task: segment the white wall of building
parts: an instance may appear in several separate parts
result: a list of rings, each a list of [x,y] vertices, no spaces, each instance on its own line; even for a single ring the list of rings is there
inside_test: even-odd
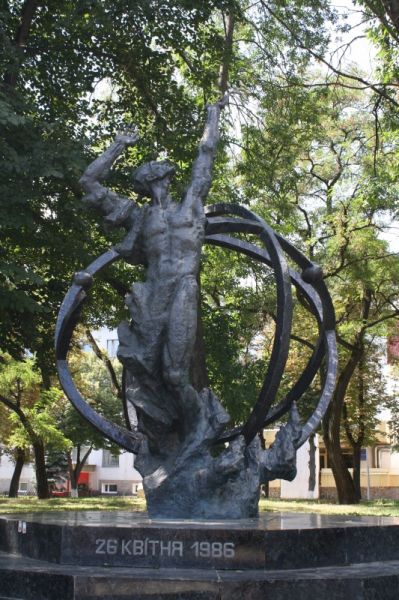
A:
[[[93,450],[91,453],[87,462],[87,467],[89,471],[89,489],[103,493],[113,493],[106,490],[116,485],[116,493],[123,495],[131,495],[142,489],[142,476],[134,469],[134,455],[126,452],[121,453],[117,458],[119,466],[104,466],[104,450]],[[14,464],[6,454],[0,454],[0,494],[8,494],[10,483],[14,470]],[[26,464],[23,468],[20,480],[20,494],[35,494],[36,484],[35,472],[33,464]]]
[[[392,470],[399,471],[399,453],[397,452],[391,452],[390,457],[390,470]]]
[[[88,464],[96,469],[90,472],[90,488],[104,493],[108,493],[104,486],[108,485],[117,484],[117,494],[129,494],[136,493],[137,489],[142,489],[142,477],[134,467],[134,455],[127,452],[122,452],[118,457],[119,466],[104,466],[104,456],[106,451],[100,450],[94,450],[90,455]]]
[[[0,454],[0,494],[8,494],[11,479],[14,472],[14,462],[5,454]],[[32,464],[25,464],[22,470],[20,481],[20,489],[21,493],[35,493],[36,483],[34,468]]]
[[[108,355],[112,358],[116,357],[116,353],[118,346],[118,338],[116,329],[111,330],[105,327],[103,327],[98,330],[94,332],[94,337],[99,345],[103,350],[107,351]]]
[[[315,479],[315,486],[313,491],[309,491],[309,469],[310,449],[309,440],[297,451],[297,475],[293,481],[289,482],[281,479],[280,496],[283,499],[319,499],[319,458],[318,435],[314,436],[316,448],[315,464],[316,468]]]

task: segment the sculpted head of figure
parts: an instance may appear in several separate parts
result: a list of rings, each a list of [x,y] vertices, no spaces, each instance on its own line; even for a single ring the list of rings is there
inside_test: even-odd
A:
[[[175,174],[176,169],[169,161],[152,161],[139,166],[133,173],[133,183],[134,191],[142,196],[150,197],[154,200],[161,200],[161,196],[167,194],[171,177]]]

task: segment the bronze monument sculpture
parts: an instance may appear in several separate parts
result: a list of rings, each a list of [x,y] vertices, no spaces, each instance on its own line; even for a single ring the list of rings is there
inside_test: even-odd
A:
[[[334,311],[319,267],[312,263],[250,210],[229,203],[203,207],[211,184],[212,167],[217,149],[220,114],[227,102],[227,96],[208,107],[205,129],[193,168],[191,181],[181,201],[175,203],[169,195],[169,184],[175,168],[167,161],[151,162],[138,167],[133,174],[133,190],[151,199],[143,208],[104,187],[102,182],[114,162],[128,146],[138,142],[137,132],[129,131],[118,134],[113,144],[87,168],[81,179],[86,205],[103,213],[106,223],[127,230],[123,241],[97,259],[83,272],[77,273],[61,308],[57,324],[56,339],[57,364],[61,383],[66,393],[79,412],[105,435],[136,456],[135,467],[142,474],[149,515],[153,518],[244,518],[257,516],[260,484],[276,478],[293,479],[296,473],[296,451],[317,428],[328,404],[334,387],[337,360],[334,329]],[[218,245],[244,254],[273,268],[277,291],[277,322],[270,363],[257,401],[246,423],[228,430],[230,416],[209,388],[198,392],[190,384],[189,369],[193,352],[197,326],[198,274],[203,243]],[[125,402],[130,419],[127,430],[108,422],[87,405],[73,383],[67,364],[68,346],[83,302],[97,272],[119,259],[146,266],[146,281],[134,283],[125,300],[131,321],[121,323],[118,329],[119,344],[118,357],[124,367]],[[318,342],[303,373],[289,393],[276,403],[276,396],[288,355],[292,315],[291,284],[300,289],[317,321],[319,332]],[[302,425],[295,405],[320,369],[323,360],[325,375],[319,402],[312,416]],[[280,428],[273,446],[265,451],[261,447],[257,432],[289,412],[288,422]],[[263,248],[228,234],[243,233],[257,234]],[[300,267],[300,274],[288,266],[285,254]]]

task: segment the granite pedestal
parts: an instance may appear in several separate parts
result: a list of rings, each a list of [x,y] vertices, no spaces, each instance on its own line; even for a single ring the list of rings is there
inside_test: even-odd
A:
[[[0,517],[0,599],[33,600],[207,600],[256,600],[272,598],[276,600],[307,600],[314,595],[317,600],[397,600],[399,596],[399,519],[389,518],[326,516],[292,513],[263,513],[259,519],[235,521],[156,521],[148,519],[143,513],[109,512],[77,512],[69,513],[26,514]]]

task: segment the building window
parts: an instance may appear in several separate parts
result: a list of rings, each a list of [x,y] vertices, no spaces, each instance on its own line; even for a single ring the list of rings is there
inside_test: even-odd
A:
[[[106,341],[107,347],[107,352],[109,357],[111,358],[115,358],[117,354],[118,344],[118,339],[110,339]]]
[[[19,485],[18,493],[25,493],[25,495],[28,491],[28,482],[21,482],[20,480]]]
[[[377,468],[383,469],[385,470],[389,470],[391,466],[391,451],[390,447],[379,447],[378,446],[376,456],[377,454]]]
[[[323,469],[330,468],[330,466],[328,460],[327,452],[323,448],[319,450],[319,463],[320,469]]]
[[[103,450],[102,461],[102,466],[105,467],[119,467],[119,455],[112,454],[109,450]]]
[[[113,483],[103,483],[102,486],[102,493],[111,494],[117,494],[118,491],[117,484]]]

